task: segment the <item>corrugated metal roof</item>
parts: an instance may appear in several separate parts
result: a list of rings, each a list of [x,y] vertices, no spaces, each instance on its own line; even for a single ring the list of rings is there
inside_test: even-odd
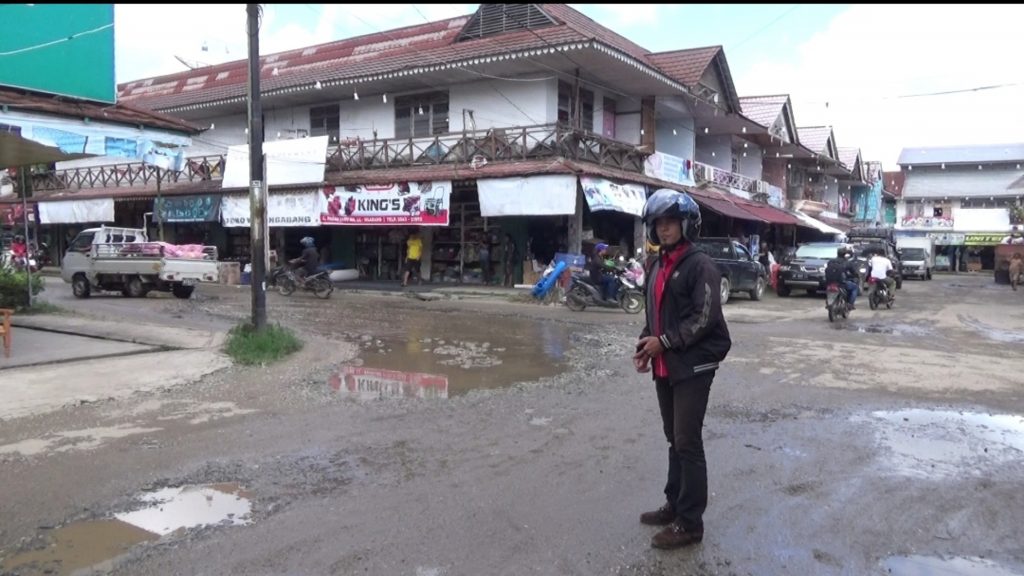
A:
[[[1010,188],[1024,173],[1011,167],[991,167],[980,170],[972,169],[942,170],[935,168],[920,169],[916,168],[906,173],[906,179],[903,189],[903,198],[938,198],[989,197],[1018,195],[1020,193]]]
[[[49,114],[65,117],[84,118],[128,125],[135,127],[141,125],[151,129],[155,128],[192,135],[202,132],[201,128],[179,119],[142,109],[120,102],[114,105],[104,105],[73,98],[34,93],[14,88],[0,87],[0,105],[7,105],[12,109]]]
[[[860,148],[838,148],[839,161],[850,170],[854,168],[857,160],[860,155]]]
[[[905,173],[901,171],[887,171],[883,173],[883,189],[891,193],[898,198],[902,196],[905,182]]]
[[[902,149],[898,162],[901,166],[912,165],[930,165],[967,163],[1024,162],[1024,142],[1015,144],[999,144],[968,146],[927,147],[910,147]]]
[[[539,4],[542,10],[557,21],[559,25],[504,33],[478,39],[456,41],[472,15],[391,30],[270,55],[261,58],[261,89],[266,92],[287,88],[360,78],[372,75],[393,73],[418,67],[482,57],[504,55],[512,51],[529,50],[594,40],[620,51],[659,71],[649,51],[599,24],[565,4]],[[125,83],[118,86],[118,99],[151,109],[161,110],[246,96],[247,88],[247,61],[239,60],[218,65]],[[715,46],[709,54],[698,59],[704,62],[697,80],[720,48]],[[666,76],[679,80],[670,72],[662,71]]]

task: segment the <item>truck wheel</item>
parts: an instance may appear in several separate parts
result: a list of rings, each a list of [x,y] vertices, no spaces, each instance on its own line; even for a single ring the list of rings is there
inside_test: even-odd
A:
[[[74,276],[72,283],[73,295],[78,298],[88,298],[91,293],[91,287],[87,278],[82,273]]]
[[[146,296],[147,291],[140,276],[134,276],[128,279],[125,285],[124,292],[125,296],[133,298],[141,298]]]
[[[759,277],[757,281],[754,289],[750,293],[750,299],[754,301],[758,301],[762,299],[764,293],[766,288],[766,283],[764,278]]]
[[[724,305],[729,301],[731,290],[731,283],[727,277],[723,277],[721,280],[721,284],[720,288],[721,294],[721,304]]]
[[[175,297],[181,299],[189,299],[193,293],[195,288],[194,286],[188,286],[177,284],[172,287],[172,292]]]

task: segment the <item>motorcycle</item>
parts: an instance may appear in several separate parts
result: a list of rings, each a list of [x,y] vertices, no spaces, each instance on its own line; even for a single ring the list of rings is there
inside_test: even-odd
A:
[[[838,283],[828,283],[826,290],[826,308],[828,312],[828,317],[830,322],[834,322],[837,318],[847,318],[849,313],[849,294],[845,285]]]
[[[27,257],[15,256],[13,252],[9,250],[4,252],[0,258],[0,269],[8,269],[15,272],[23,272],[28,268],[32,273],[36,273],[40,270],[36,259],[30,255]]]
[[[311,291],[318,297],[322,299],[328,299],[335,288],[329,277],[329,271],[323,269],[300,280],[292,269],[282,266],[273,269],[270,275],[270,284],[276,287],[279,293],[284,296],[289,296],[300,288],[305,291]]]
[[[644,296],[635,280],[636,274],[628,269],[615,269],[614,273],[618,283],[616,298],[612,300],[603,299],[601,287],[591,284],[588,277],[582,274],[573,274],[572,283],[565,299],[566,306],[571,310],[576,312],[585,310],[587,306],[607,308],[620,308],[630,314],[639,313],[644,307]]]
[[[869,278],[869,285],[872,287],[869,295],[869,305],[872,310],[876,310],[880,305],[884,303],[887,309],[891,309],[894,302],[894,295],[890,291],[887,284],[874,278]]]

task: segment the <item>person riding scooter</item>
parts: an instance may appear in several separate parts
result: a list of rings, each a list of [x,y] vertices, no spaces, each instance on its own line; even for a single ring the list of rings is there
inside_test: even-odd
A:
[[[896,280],[892,277],[895,273],[895,269],[891,261],[881,252],[876,252],[869,261],[870,271],[870,276],[873,280],[872,289],[872,293],[877,291],[879,283],[884,283],[888,290],[889,297],[892,298],[896,285]]]
[[[303,247],[300,257],[290,261],[291,265],[296,265],[302,264],[302,268],[296,270],[299,274],[300,279],[304,282],[306,278],[315,274],[320,265],[319,260],[319,254],[316,248],[314,239],[308,236],[301,239],[300,243]]]
[[[608,301],[613,301],[616,294],[618,281],[616,277],[612,272],[617,270],[615,263],[607,258],[609,245],[605,243],[598,243],[594,249],[594,253],[589,262],[588,267],[590,274],[590,281],[596,287],[601,287],[602,297]]]

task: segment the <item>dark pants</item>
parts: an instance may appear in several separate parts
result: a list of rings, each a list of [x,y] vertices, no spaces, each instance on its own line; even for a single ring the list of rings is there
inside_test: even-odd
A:
[[[606,274],[601,277],[602,297],[608,301],[614,301],[617,291],[617,278]]]
[[[703,531],[702,517],[707,505],[708,489],[706,463],[702,437],[703,423],[711,386],[715,373],[711,372],[671,385],[668,379],[656,379],[656,387],[665,436],[669,443],[669,465],[667,482],[664,490],[668,503],[673,506],[677,519],[687,531]]]

